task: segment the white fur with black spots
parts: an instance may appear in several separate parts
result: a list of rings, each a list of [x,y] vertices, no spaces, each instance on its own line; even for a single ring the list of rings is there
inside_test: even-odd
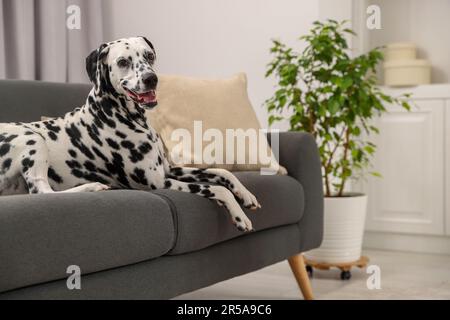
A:
[[[156,52],[149,40],[143,37],[135,37],[104,43],[87,57],[86,66],[89,77],[94,85],[89,94],[84,105],[59,118],[29,123],[14,123],[0,124],[0,195],[66,192],[92,192],[110,189],[124,189],[151,190],[164,188],[193,193],[212,200],[226,207],[230,214],[232,222],[240,231],[249,231],[253,229],[252,224],[236,200],[235,195],[247,208],[256,209],[261,206],[255,197],[232,173],[221,169],[200,169],[180,167],[171,167],[165,156],[162,141],[145,117],[145,109],[157,106],[156,88],[158,80],[154,67]]]

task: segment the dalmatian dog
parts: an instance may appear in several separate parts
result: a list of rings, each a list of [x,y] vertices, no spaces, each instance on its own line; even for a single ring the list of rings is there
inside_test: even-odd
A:
[[[230,214],[232,221],[240,231],[253,231],[252,224],[243,211],[236,198],[247,208],[255,209],[260,207],[256,198],[232,173],[221,169],[202,169],[183,167],[171,167],[164,153],[163,143],[158,135],[146,120],[145,109],[152,109],[158,104],[155,91],[158,79],[154,69],[156,54],[152,43],[144,37],[132,37],[103,44],[86,58],[87,73],[93,85],[84,105],[60,118],[29,123],[14,123],[0,124],[0,194],[5,195],[29,193],[92,192],[110,189],[126,189],[151,190],[164,188],[192,193],[215,201],[226,208]]]

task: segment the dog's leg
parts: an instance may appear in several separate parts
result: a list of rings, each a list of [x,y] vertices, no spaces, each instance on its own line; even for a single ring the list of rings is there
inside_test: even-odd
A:
[[[31,136],[29,141],[32,141],[34,147],[31,150],[26,148],[21,155],[21,172],[28,188],[29,193],[53,193],[54,191],[51,187],[48,181],[48,151],[47,146],[43,138],[38,135]]]
[[[22,167],[22,175],[27,185],[29,193],[56,193],[51,187],[48,180],[48,170],[49,166],[48,161],[48,151],[47,146],[42,138],[38,137],[33,140],[36,148],[31,149],[35,152],[30,152],[30,150],[25,150],[22,155],[22,159],[21,163]],[[109,187],[97,182],[92,182],[62,191],[58,191],[63,193],[68,192],[94,192],[109,189]]]
[[[252,224],[239,205],[230,190],[222,186],[214,185],[205,185],[201,184],[184,182],[172,179],[166,179],[164,185],[166,189],[169,189],[192,193],[206,198],[215,200],[224,206],[229,212],[231,216],[232,223],[235,224],[240,231],[252,231],[253,229]]]
[[[110,187],[101,183],[97,182],[91,182],[93,183],[88,183],[72,188],[65,190],[59,192],[61,193],[65,193],[84,192],[93,192],[102,191],[110,189]]]
[[[185,182],[206,182],[219,184],[229,189],[237,197],[242,200],[244,207],[254,209],[260,208],[261,206],[254,195],[229,171],[222,169],[213,168],[201,169],[186,167],[171,167],[168,175],[170,178]]]

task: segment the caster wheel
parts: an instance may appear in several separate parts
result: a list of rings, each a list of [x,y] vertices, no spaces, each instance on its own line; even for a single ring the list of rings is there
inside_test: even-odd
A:
[[[312,278],[313,276],[313,268],[309,265],[307,265],[306,268],[306,270],[308,274],[308,276]]]
[[[351,277],[351,272],[349,271],[342,271],[340,276],[341,278],[341,280],[349,280]]]

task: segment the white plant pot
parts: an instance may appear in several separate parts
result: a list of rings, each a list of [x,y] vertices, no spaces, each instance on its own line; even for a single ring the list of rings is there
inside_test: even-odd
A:
[[[324,204],[324,236],[322,244],[319,248],[306,252],[305,257],[309,260],[317,262],[338,263],[354,262],[361,257],[362,243],[367,206],[367,195],[356,195],[345,197],[326,197]]]

